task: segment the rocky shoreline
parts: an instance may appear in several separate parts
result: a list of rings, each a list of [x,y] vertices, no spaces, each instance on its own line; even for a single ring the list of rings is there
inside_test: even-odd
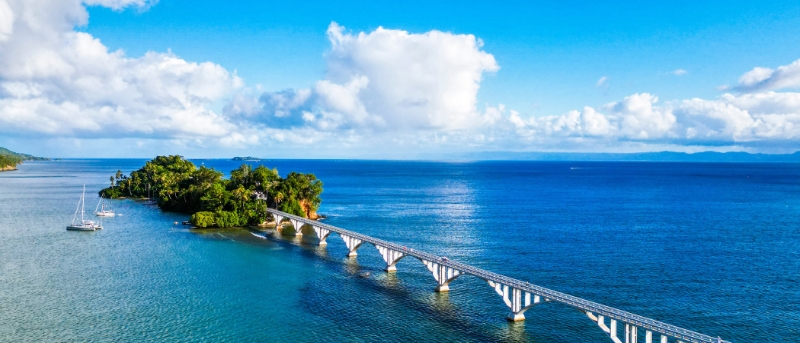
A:
[[[5,171],[12,171],[17,170],[17,167],[14,165],[9,165],[11,166],[6,166],[0,167],[0,172]]]

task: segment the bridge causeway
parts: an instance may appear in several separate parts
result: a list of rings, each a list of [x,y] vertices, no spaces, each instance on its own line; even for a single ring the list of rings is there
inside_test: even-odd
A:
[[[581,311],[616,343],[637,343],[641,340],[646,343],[658,342],[663,343],[673,342],[686,343],[730,343],[730,342],[611,307],[489,271],[442,257],[316,221],[268,208],[267,211],[275,217],[277,230],[282,230],[284,220],[290,221],[296,235],[302,235],[301,227],[310,225],[319,239],[319,245],[325,245],[330,234],[335,232],[343,239],[348,249],[347,257],[355,257],[357,249],[364,243],[368,243],[376,247],[386,263],[386,272],[396,272],[396,262],[410,255],[419,260],[429,269],[437,283],[436,292],[446,292],[450,290],[449,284],[461,275],[471,275],[485,280],[503,300],[510,312],[507,318],[512,321],[525,320],[524,312],[536,305],[547,302],[561,303]],[[659,340],[655,341],[654,334],[659,334]],[[623,332],[617,332],[620,327],[624,327]]]

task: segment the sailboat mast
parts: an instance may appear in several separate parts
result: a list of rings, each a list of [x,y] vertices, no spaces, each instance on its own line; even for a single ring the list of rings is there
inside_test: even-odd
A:
[[[81,221],[83,224],[84,219],[84,215],[85,193],[85,184],[83,187],[83,192],[81,198]]]
[[[77,204],[75,213],[74,214],[72,224],[74,225],[77,218],[78,211],[80,210],[81,203],[82,199],[80,199],[78,204]]]

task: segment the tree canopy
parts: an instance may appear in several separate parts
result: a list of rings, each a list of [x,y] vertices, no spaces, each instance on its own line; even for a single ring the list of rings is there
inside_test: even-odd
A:
[[[99,192],[102,197],[109,198],[130,197],[155,199],[162,210],[193,214],[192,223],[199,227],[232,227],[259,224],[265,221],[269,216],[265,209],[270,207],[299,216],[316,219],[316,212],[321,204],[322,183],[315,175],[292,172],[285,178],[279,176],[277,169],[270,169],[261,165],[254,168],[247,163],[230,172],[230,179],[225,179],[222,173],[214,169],[203,166],[199,168],[179,155],[157,157],[129,175],[124,175],[119,171],[110,178],[111,185]]]
[[[22,159],[18,157],[10,155],[0,155],[0,169],[5,168],[11,167],[15,167],[20,163],[22,162]]]

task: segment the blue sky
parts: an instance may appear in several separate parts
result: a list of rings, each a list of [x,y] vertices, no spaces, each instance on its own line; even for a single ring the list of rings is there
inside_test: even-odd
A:
[[[90,24],[83,29],[101,39],[110,49],[122,49],[132,56],[141,55],[150,50],[161,51],[171,50],[182,58],[193,61],[212,61],[239,73],[248,83],[259,84],[270,90],[306,87],[323,76],[325,67],[322,56],[330,47],[325,32],[332,20],[356,32],[369,32],[380,26],[420,33],[434,30],[475,35],[484,41],[484,50],[494,55],[501,69],[486,78],[479,93],[479,103],[503,103],[520,111],[541,114],[558,114],[586,105],[600,105],[637,92],[652,92],[666,100],[699,97],[709,98],[719,95],[718,86],[736,81],[740,75],[756,66],[779,66],[800,58],[800,3],[791,1],[762,3],[749,1],[671,1],[667,3],[632,1],[599,2],[587,1],[512,2],[504,5],[470,1],[462,2],[409,1],[402,4],[383,1],[319,2],[213,1],[163,0],[145,12],[130,10],[121,13],[102,7],[90,8]],[[608,89],[598,89],[594,84],[603,76],[608,76]],[[678,78],[670,73],[679,68],[688,73]]]
[[[148,156],[154,153],[180,153],[200,157],[250,154],[292,157],[301,152],[317,151],[320,157],[387,157],[405,158],[475,151],[719,151],[792,152],[797,148],[800,105],[793,105],[798,85],[792,64],[800,58],[800,4],[795,2],[673,1],[668,3],[559,1],[494,4],[475,2],[329,2],[197,1],[93,0],[87,9],[78,1],[34,12],[59,17],[63,25],[53,25],[53,30],[91,35],[111,53],[121,49],[123,59],[141,70],[171,57],[195,66],[191,83],[208,82],[197,103],[195,91],[164,91],[182,102],[180,107],[152,105],[162,100],[141,95],[121,102],[118,95],[69,101],[66,90],[43,95],[18,90],[21,84],[36,84],[30,89],[64,87],[64,75],[12,73],[27,68],[11,63],[0,64],[0,82],[11,84],[0,98],[16,103],[0,107],[0,146],[53,156]],[[405,64],[418,65],[446,85],[463,85],[443,79],[466,73],[478,78],[474,86],[450,92],[435,84],[381,71]],[[430,86],[441,92],[417,99],[431,105],[462,98],[471,110],[458,105],[426,106],[408,120],[395,120],[406,113],[395,109],[387,99],[405,99],[407,92]],[[83,125],[69,126],[52,119],[53,129],[35,129],[19,116],[51,118],[51,113],[72,109],[64,103],[77,104],[77,113],[98,112]],[[27,9],[15,1],[8,1],[15,20],[6,43],[6,53],[30,48],[12,44],[28,35],[49,35],[35,30],[18,15]],[[121,63],[112,63],[94,83],[112,82],[116,76],[141,91],[136,74]],[[756,81],[781,85],[749,90],[741,79],[758,66],[778,70],[782,65],[788,68],[784,74],[758,74]],[[142,113],[163,111],[158,118],[170,117],[174,122],[159,121],[146,129],[128,127],[145,115],[130,109],[142,105]],[[92,48],[75,44],[73,53],[62,52],[57,43],[33,50],[39,54],[94,54]],[[189,108],[205,126],[179,129],[183,134],[172,134],[168,128],[190,118]],[[378,61],[360,58],[381,49],[392,52],[397,60]],[[145,83],[150,87],[176,81],[172,76],[155,75]],[[340,52],[331,54],[337,30],[344,34]],[[357,106],[344,108],[333,103],[352,95]],[[18,104],[37,96],[52,107]],[[389,90],[379,82],[396,82],[409,87]],[[74,67],[74,73],[98,74],[91,67]],[[463,65],[464,70],[439,70],[442,65]],[[101,148],[110,142],[121,148],[111,153]],[[350,90],[344,95],[331,91],[327,85]],[[474,48],[467,42],[455,43],[465,36],[473,37]],[[113,124],[100,120],[114,111]],[[386,47],[385,40],[398,40],[398,46]],[[248,103],[258,108],[243,110],[239,103]],[[426,35],[432,31],[446,35],[438,38]],[[454,57],[440,57],[454,50]],[[283,104],[294,98],[296,105]]]

